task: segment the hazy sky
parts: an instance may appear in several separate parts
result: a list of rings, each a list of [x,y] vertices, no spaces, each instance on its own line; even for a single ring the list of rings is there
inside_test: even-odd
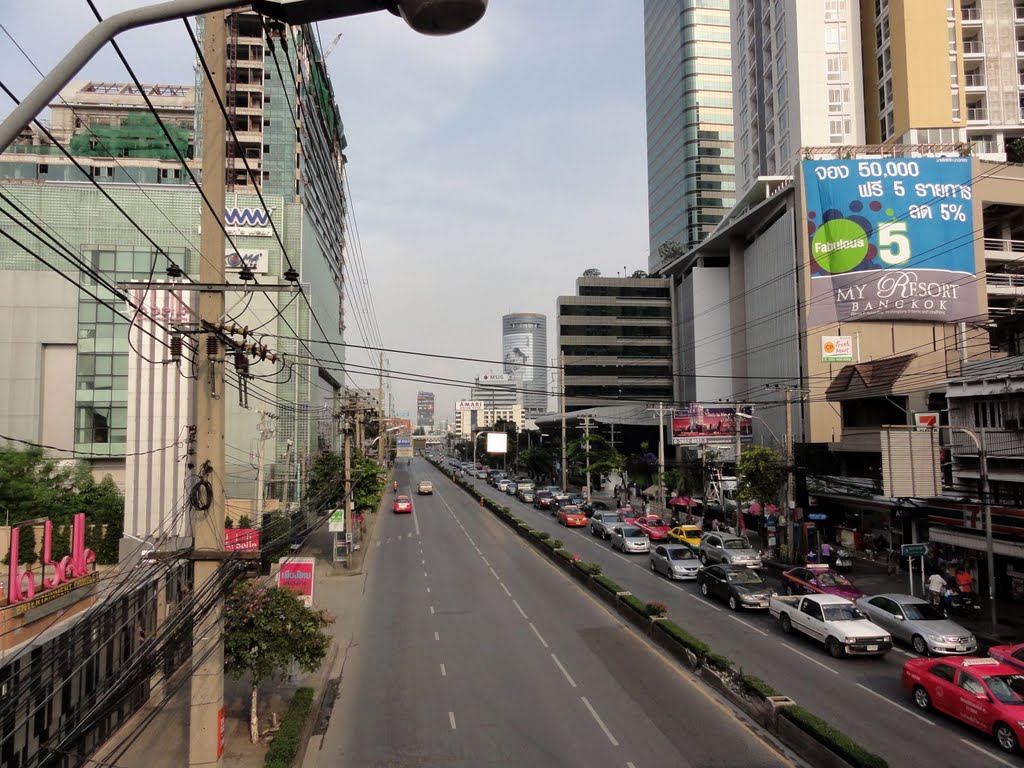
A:
[[[412,32],[402,21],[384,12],[319,24],[325,49],[340,31],[343,35],[328,61],[349,144],[346,154],[357,227],[373,309],[386,348],[494,360],[494,364],[451,361],[388,352],[391,371],[408,378],[435,376],[469,381],[475,374],[500,371],[501,316],[508,312],[539,312],[548,315],[550,356],[556,355],[555,306],[556,296],[575,293],[574,279],[590,266],[609,276],[647,267],[647,216],[642,3],[615,0],[492,0],[484,20],[467,32],[448,38],[428,38]],[[45,73],[95,22],[84,0],[36,0],[30,3],[0,3],[0,20]],[[120,43],[142,82],[191,83],[194,54],[182,24],[178,22],[122,35]],[[469,388],[394,379],[391,384],[396,410],[414,411],[417,390],[435,391],[437,419],[451,415],[454,400],[467,396]],[[1,80],[22,97],[40,78],[0,32]],[[83,72],[83,77],[121,81],[129,78],[109,46]],[[353,312],[369,323],[372,311],[363,302],[351,302],[347,342],[364,345]],[[120,0],[96,0],[104,16],[142,3]],[[366,366],[371,360],[363,350],[349,350],[349,361]],[[359,386],[376,387],[376,377],[354,376]],[[12,105],[0,93],[0,115]]]

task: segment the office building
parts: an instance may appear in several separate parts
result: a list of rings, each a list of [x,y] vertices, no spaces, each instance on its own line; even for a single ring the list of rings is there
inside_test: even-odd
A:
[[[435,397],[433,392],[428,392],[422,391],[417,393],[417,426],[423,428],[428,432],[432,431],[435,423]]]
[[[669,280],[653,278],[616,278],[581,276],[576,279],[576,296],[562,296],[557,299],[558,347],[564,358],[565,411],[627,403],[673,402],[673,378],[672,343],[674,322]]]
[[[502,316],[502,356],[504,373],[515,375],[521,380],[523,391],[522,402],[528,418],[533,418],[547,411],[548,366],[547,351],[547,329],[546,316],[538,313],[513,313]]]
[[[650,255],[648,271],[653,272],[674,253],[691,247],[704,240],[735,202],[733,103],[729,0],[644,0],[644,12]]]

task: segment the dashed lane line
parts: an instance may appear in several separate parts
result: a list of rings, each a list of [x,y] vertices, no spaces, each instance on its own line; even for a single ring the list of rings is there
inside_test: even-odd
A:
[[[429,608],[431,616],[435,614],[435,610],[433,606],[431,605]]]
[[[562,673],[571,686],[576,689],[577,685],[566,669],[554,653],[551,653],[550,655],[556,665]]]
[[[729,616],[734,620],[742,624],[751,630],[761,634],[764,636],[768,636],[769,633],[756,627],[745,620],[740,618],[736,616]]]
[[[925,717],[913,711],[908,708],[893,701],[886,696],[860,683],[856,683],[856,686],[870,693],[895,707],[916,718],[930,725],[935,725],[932,721]]]
[[[449,711],[449,716],[450,726],[452,730],[456,730],[456,725],[455,716],[453,711]]]
[[[524,619],[529,620],[527,615],[517,601],[513,598],[512,602],[520,613]]]
[[[1014,764],[997,756],[988,750],[977,745],[966,739],[960,739],[962,743],[986,755],[990,759],[1007,766],[1013,766]]]
[[[605,734],[613,746],[619,746],[619,742],[618,742],[604,723],[594,708],[587,699],[585,696],[580,698],[594,719]]]
[[[446,677],[447,675],[445,664],[441,663],[440,666],[441,677]]]
[[[532,622],[530,622],[529,625],[541,643],[544,648],[550,647]]]
[[[789,649],[809,661],[829,671],[834,674],[839,675],[838,671],[816,659],[804,653],[788,643],[782,641],[781,645]]]
[[[493,567],[489,567],[490,572],[493,574],[496,579],[500,581],[500,578],[498,574],[494,569]]]
[[[511,598],[511,593],[503,582],[499,582],[499,584],[507,596]]]

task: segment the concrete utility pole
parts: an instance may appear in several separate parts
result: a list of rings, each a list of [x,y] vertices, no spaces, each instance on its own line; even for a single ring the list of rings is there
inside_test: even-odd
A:
[[[264,443],[275,435],[274,421],[277,417],[274,413],[259,411],[260,420],[258,428],[257,473],[256,482],[256,494],[254,515],[257,528],[263,529],[265,511],[265,500],[264,455]]]
[[[383,382],[384,360],[384,355],[381,351],[380,357],[378,396],[378,435],[381,439],[378,442],[378,464],[383,466],[384,462],[385,429],[384,422],[384,386]]]
[[[564,350],[560,354],[560,394],[561,416],[561,487],[563,493],[567,493],[568,488],[567,473],[566,423],[565,382],[565,359]]]
[[[195,389],[198,465],[212,487],[211,503],[206,511],[192,510],[192,525],[195,551],[212,551],[211,559],[197,559],[194,563],[194,594],[204,594],[216,577],[225,543],[224,534],[225,507],[223,486],[225,461],[224,349],[217,336],[209,332],[199,350]],[[226,93],[226,13],[217,10],[204,16],[203,54],[213,79],[203,90],[203,169],[202,186],[210,204],[201,210],[201,236],[200,283],[219,286],[225,282],[223,253],[225,249],[222,221],[225,199],[226,128],[215,93]],[[224,597],[215,586],[214,606],[207,616],[200,620],[194,631],[193,659],[201,660],[194,669],[191,682],[189,732],[189,766],[222,766],[224,726]],[[199,314],[201,322],[214,325],[220,322],[225,310],[224,292],[214,290],[199,290]]]
[[[282,495],[282,504],[285,515],[288,513],[288,509],[290,493],[291,461],[293,444],[293,440],[288,440],[286,446],[284,481],[284,485]]]
[[[791,389],[785,388],[785,447],[787,474],[787,484],[786,507],[783,517],[784,524],[783,533],[789,562],[796,562],[793,551],[792,520],[795,514],[795,466],[791,403]]]
[[[739,497],[740,467],[741,452],[742,448],[741,431],[741,417],[739,413],[739,406],[737,403],[734,415],[735,443],[735,454],[736,510],[736,527],[737,533],[741,533],[742,525],[742,515]]]
[[[343,415],[344,465],[345,489],[344,507],[345,529],[343,535],[348,543],[354,541],[354,537],[352,533],[352,500],[351,451],[352,437],[349,431],[349,414],[347,410]],[[352,565],[351,545],[346,543],[346,567],[351,569]],[[334,549],[337,551],[337,544]]]
[[[657,409],[652,408],[646,409],[650,412],[656,411],[659,416],[658,468],[657,495],[657,500],[659,509],[664,510],[665,506],[665,498],[664,475],[665,468],[664,447],[664,415],[666,411],[672,411],[671,407],[666,409],[663,402],[659,402]]]
[[[585,433],[586,480],[586,485],[585,498],[589,501],[591,497],[591,480],[590,457],[590,432],[596,426],[593,422],[593,418],[589,415],[584,417],[584,423],[581,428]]]

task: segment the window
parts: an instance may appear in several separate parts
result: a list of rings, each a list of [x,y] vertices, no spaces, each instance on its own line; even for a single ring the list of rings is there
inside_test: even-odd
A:
[[[941,679],[952,683],[954,678],[955,669],[951,666],[947,664],[937,664],[930,669],[930,674]]]
[[[959,687],[972,695],[985,694],[985,690],[978,680],[971,676],[961,671],[958,683]]]
[[[980,401],[974,403],[975,426],[982,428],[1002,428],[1002,410],[999,402],[993,401]]]
[[[841,54],[831,54],[826,56],[826,74],[828,82],[841,82],[847,79],[848,66],[847,57]]]
[[[850,124],[850,120],[845,118],[833,118],[829,120],[829,138],[830,144],[843,144],[849,131]]]
[[[845,111],[844,107],[849,102],[849,89],[845,87],[833,87],[827,88],[828,104],[828,111],[831,113],[840,113]],[[881,88],[880,90],[880,98],[881,96]]]

